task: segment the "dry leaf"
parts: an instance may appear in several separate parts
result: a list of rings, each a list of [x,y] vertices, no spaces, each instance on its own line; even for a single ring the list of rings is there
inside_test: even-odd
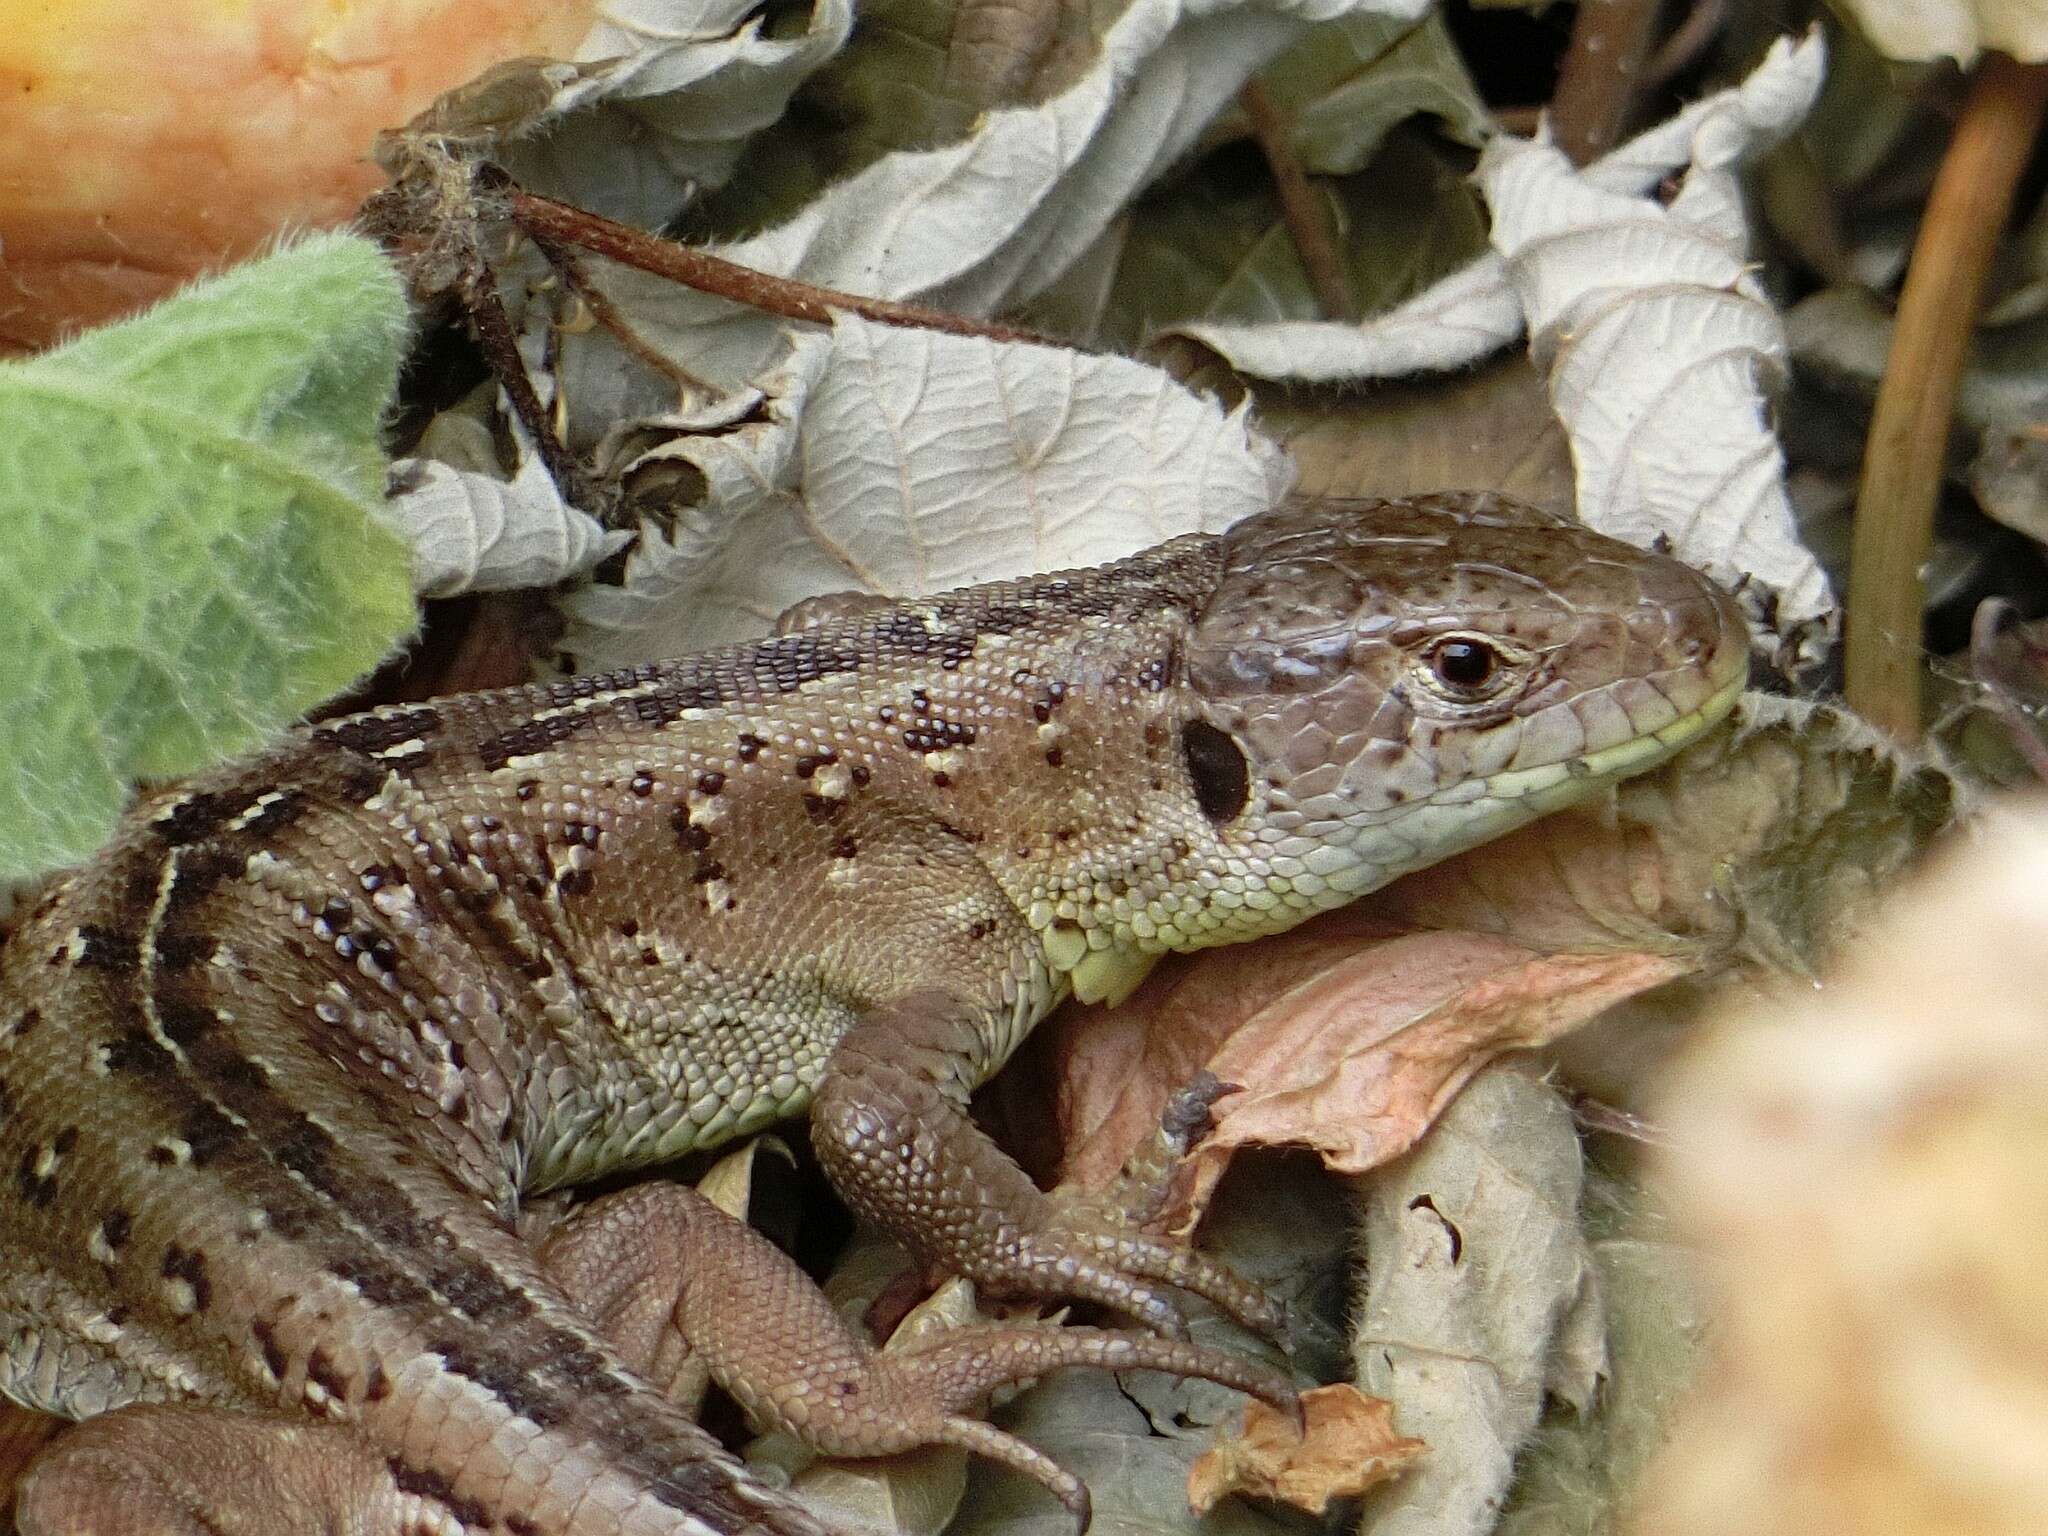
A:
[[[1635,1529],[1647,1536],[2011,1536],[2048,1529],[2048,1213],[2041,1196],[2048,1137],[2048,815],[2038,799],[1990,818],[1860,944],[1824,989],[1797,991],[1727,1022],[1679,1079],[1663,1112],[1673,1138],[1674,1211],[1702,1247],[1718,1294],[1718,1346],[1706,1385],[1653,1474]]]
[[[1306,1431],[1286,1415],[1259,1401],[1249,1403],[1242,1433],[1203,1454],[1190,1469],[1187,1484],[1188,1503],[1198,1515],[1205,1515],[1225,1496],[1234,1493],[1279,1500],[1320,1516],[1332,1499],[1355,1496],[1396,1475],[1428,1448],[1423,1440],[1397,1435],[1392,1426],[1392,1405],[1342,1384],[1310,1390],[1301,1399]]]
[[[1296,493],[1311,496],[1397,496],[1426,493],[1454,485],[1484,485],[1512,498],[1568,513],[1574,504],[1570,452],[1541,380],[1524,355],[1516,354],[1470,372],[1381,382],[1366,396],[1339,399],[1259,386],[1253,393],[1261,428],[1285,447],[1299,467]]]
[[[1477,1068],[1504,1051],[1544,1044],[1621,998],[1684,973],[1689,963],[1672,957],[1630,953],[1549,956],[1490,934],[1439,932],[1360,937],[1371,917],[1354,911],[1250,948],[1222,951],[1162,970],[1125,1004],[1102,1015],[1063,1016],[1055,1027],[1061,1046],[1059,1112],[1071,1135],[1062,1180],[1087,1190],[1104,1186],[1151,1135],[1168,1096],[1204,1067],[1244,1089],[1217,1105],[1216,1125],[1177,1177],[1176,1218],[1206,1201],[1234,1148],[1244,1145],[1308,1145],[1338,1171],[1361,1172],[1405,1151]]]
[[[1548,1390],[1590,1400],[1607,1358],[1599,1272],[1580,1228],[1583,1157],[1571,1110],[1525,1063],[1489,1069],[1460,1096],[1412,1154],[1366,1178],[1359,1242],[1363,1279],[1351,1314],[1356,1384],[1390,1401],[1401,1425],[1429,1442],[1431,1458],[1411,1476],[1368,1497],[1363,1527],[1377,1536],[1489,1536],[1515,1477],[1519,1451],[1539,1427]]]

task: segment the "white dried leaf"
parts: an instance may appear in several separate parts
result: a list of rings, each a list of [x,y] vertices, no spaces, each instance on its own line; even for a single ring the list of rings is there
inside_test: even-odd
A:
[[[871,297],[917,300],[974,316],[1019,304],[1048,286],[1085,253],[1138,192],[1179,156],[1257,69],[1316,22],[1357,14],[1413,18],[1427,10],[1427,0],[1133,0],[1102,37],[1096,61],[1072,86],[1044,103],[987,112],[968,138],[930,150],[891,152],[829,188],[787,223],[713,251],[749,268]],[[715,390],[739,388],[771,366],[782,350],[786,321],[596,261],[605,289],[629,316],[642,340]],[[672,382],[622,369],[620,348],[602,327],[549,337],[577,437],[577,421],[656,413],[676,400]],[[525,326],[531,341],[549,318],[531,305]],[[535,339],[528,350],[536,360],[550,350]]]
[[[844,45],[852,26],[852,0],[813,0],[801,28],[780,24],[771,37],[758,0],[608,0],[571,60],[526,60],[507,65],[438,104],[435,130],[474,138],[524,186],[651,228],[669,219],[698,191],[723,185],[753,135],[780,117],[797,86]]]
[[[1431,1454],[1399,1480],[1367,1495],[1361,1528],[1379,1536],[1482,1536],[1492,1530],[1513,1475],[1516,1452],[1537,1427],[1558,1337],[1596,1273],[1577,1222],[1583,1162],[1570,1111],[1554,1091],[1521,1066],[1495,1066],[1471,1081],[1412,1153],[1368,1179],[1362,1232],[1367,1277],[1352,1336],[1360,1390],[1393,1402],[1397,1430],[1426,1440]],[[1569,1342],[1581,1357],[1590,1349],[1580,1330]]]
[[[563,646],[580,667],[608,667],[759,636],[786,607],[812,594],[853,589],[899,597],[1036,571],[1101,563],[1188,531],[1218,531],[1283,495],[1292,470],[1278,450],[1251,434],[1245,415],[1196,396],[1155,369],[1121,358],[901,329],[841,317],[831,336],[800,336],[780,370],[720,414],[671,422],[709,422],[709,430],[682,430],[641,457],[681,459],[704,474],[708,493],[667,532],[645,527],[620,586],[592,586],[566,600],[572,626]]]
[[[1817,36],[1794,48],[1781,43],[1746,85],[1690,109],[1685,133],[1659,128],[1631,146],[1625,161],[1645,172],[1689,149],[1678,192],[1668,205],[1607,190],[1548,145],[1502,137],[1483,151],[1477,179],[1493,210],[1492,238],[1519,298],[1539,363],[1549,364],[1552,402],[1569,435],[1577,468],[1579,513],[1591,525],[1641,545],[1665,540],[1679,556],[1727,584],[1769,590],[1782,631],[1811,643],[1834,627],[1836,613],[1825,575],[1799,541],[1783,482],[1783,456],[1766,418],[1766,390],[1784,366],[1784,328],[1748,266],[1747,231],[1734,168],[1798,121],[1820,84],[1822,57]]]
[[[413,586],[422,597],[443,598],[466,592],[549,586],[583,575],[630,540],[630,533],[609,530],[565,502],[538,457],[529,453],[510,482],[429,459],[399,459],[391,467],[383,518],[413,544]]]
[[[1205,344],[1239,370],[1263,378],[1308,382],[1346,382],[1465,367],[1512,343],[1524,333],[1523,307],[1499,251],[1486,254],[1395,308],[1357,324],[1331,322],[1272,325],[1189,324],[1172,328]],[[1818,37],[1795,46],[1781,41],[1741,85],[1691,105],[1578,173],[1582,184],[1622,196],[1639,197],[1694,159],[1696,144],[1712,148],[1770,142],[1798,124],[1817,89],[1822,60]]]
[[[1389,311],[1359,325],[1302,321],[1255,324],[1196,322],[1172,328],[1214,350],[1237,370],[1262,378],[1307,383],[1340,383],[1447,370],[1479,361],[1517,340],[1523,332],[1523,314],[1497,254],[1489,253]]]
[[[1877,49],[1893,59],[1930,60],[1949,56],[1968,66],[1983,50],[1996,49],[2033,63],[2048,57],[2048,7],[2036,0],[1843,0],[1843,8],[1854,18]]]

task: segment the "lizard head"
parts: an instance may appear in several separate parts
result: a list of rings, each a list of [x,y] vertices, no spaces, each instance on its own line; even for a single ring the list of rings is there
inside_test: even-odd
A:
[[[1664,760],[1727,714],[1747,677],[1748,630],[1735,601],[1690,567],[1491,495],[1443,495],[1388,502],[1296,502],[1240,524],[1224,536],[1222,577],[1198,619],[1186,656],[1193,708],[1181,740],[1197,800],[1226,847],[1270,890],[1277,879],[1295,911],[1334,904],[1547,813]]]

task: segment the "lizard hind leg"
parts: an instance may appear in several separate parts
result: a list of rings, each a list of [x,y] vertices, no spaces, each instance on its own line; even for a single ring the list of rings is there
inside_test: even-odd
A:
[[[401,1489],[387,1460],[351,1428],[197,1405],[141,1405],[101,1414],[64,1432],[35,1460],[20,1485],[15,1514],[19,1536],[421,1536],[462,1529],[457,1511],[443,1501]]]
[[[1259,1333],[1278,1337],[1285,1321],[1278,1303],[1223,1264],[1189,1248],[1062,1204],[1046,1194],[972,1122],[966,1109],[978,1039],[970,1015],[942,994],[924,992],[867,1015],[840,1040],[813,1100],[812,1140],[829,1178],[858,1213],[902,1243],[930,1267],[965,1275],[987,1294],[1093,1300],[1137,1318],[1160,1333],[1185,1337],[1185,1321],[1169,1286],[1204,1297]]]
[[[850,1328],[799,1266],[755,1230],[682,1185],[650,1183],[590,1203],[549,1233],[538,1248],[542,1264],[598,1324],[631,1366],[676,1382],[692,1379],[692,1367],[707,1371],[763,1425],[791,1433],[822,1455],[857,1458],[892,1455],[935,1443],[959,1446],[1033,1478],[1054,1494],[1086,1529],[1090,1503],[1084,1486],[1041,1452],[971,1415],[989,1391],[1069,1366],[1154,1369],[1217,1381],[1294,1412],[1297,1400],[1291,1377],[1254,1361],[1181,1341],[1127,1332],[1024,1324],[968,1327],[878,1352]]]

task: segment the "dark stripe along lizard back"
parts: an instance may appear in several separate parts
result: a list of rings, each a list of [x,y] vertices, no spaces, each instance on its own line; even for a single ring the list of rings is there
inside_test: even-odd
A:
[[[904,1185],[910,1135],[862,1095],[900,1070],[955,1105],[1063,994],[1117,995],[1160,953],[1271,933],[1662,759],[1726,712],[1746,670],[1746,634],[1733,604],[1690,570],[1485,496],[1289,505],[1220,536],[1188,536],[1111,566],[862,610],[776,639],[617,674],[384,710],[314,727],[138,809],[100,858],[55,886],[0,955],[0,1390],[26,1404],[81,1418],[128,1402],[208,1403],[354,1426],[390,1485],[376,1521],[552,1536],[811,1528],[622,1364],[513,1229],[521,1195],[716,1144],[818,1103],[820,1155],[857,1208],[987,1286],[1040,1291],[1050,1257],[1093,1254],[1070,1289],[1170,1322],[1163,1283],[1224,1284],[1044,1218],[1031,1254],[989,1248],[987,1193],[1030,1203],[979,1143],[940,1146],[922,1185]]]

